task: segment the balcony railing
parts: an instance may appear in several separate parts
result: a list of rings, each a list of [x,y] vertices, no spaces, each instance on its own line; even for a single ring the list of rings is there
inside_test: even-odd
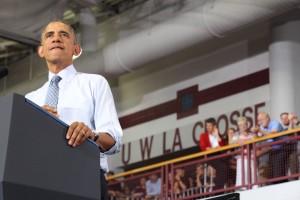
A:
[[[298,128],[245,142],[242,144],[234,144],[207,151],[189,155],[163,162],[129,171],[108,177],[108,187],[111,195],[111,199],[122,200],[165,199],[175,200],[193,199],[213,196],[217,194],[231,193],[237,191],[241,191],[299,179],[300,175],[299,170],[300,142],[300,128]],[[145,181],[150,181],[151,175],[155,175],[152,182],[155,183],[160,179],[160,185],[158,190],[157,185],[153,186],[158,191],[157,194],[147,195]]]

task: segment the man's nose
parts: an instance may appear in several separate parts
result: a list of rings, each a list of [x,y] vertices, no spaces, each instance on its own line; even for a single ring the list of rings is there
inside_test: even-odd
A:
[[[53,41],[54,42],[61,42],[61,36],[58,34],[54,34]]]

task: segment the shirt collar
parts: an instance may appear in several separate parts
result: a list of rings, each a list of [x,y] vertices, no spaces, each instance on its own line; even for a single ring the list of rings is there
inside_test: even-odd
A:
[[[61,77],[62,79],[62,81],[66,81],[68,82],[77,72],[74,66],[72,65],[74,64],[71,65],[60,71],[57,75]],[[48,78],[49,82],[55,74],[53,74],[53,73],[49,71]]]

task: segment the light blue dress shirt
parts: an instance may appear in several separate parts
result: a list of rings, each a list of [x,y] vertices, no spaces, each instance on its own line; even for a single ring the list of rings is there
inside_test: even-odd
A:
[[[272,131],[280,132],[284,131],[284,129],[282,125],[279,122],[271,120],[270,121],[268,125],[268,127],[265,127],[261,126],[260,129],[267,132],[274,132]],[[279,140],[285,138],[285,136],[281,136],[283,137],[280,137],[272,139],[267,140],[267,142],[272,142],[276,140]],[[279,144],[275,145],[274,146],[273,144],[272,149],[280,149],[281,147],[281,145]]]
[[[151,195],[155,196],[156,195],[160,195],[161,191],[161,178],[156,178],[158,179],[154,182],[150,181],[152,180],[147,180],[146,185],[146,191],[147,195]]]
[[[63,79],[59,83],[59,95],[57,107],[59,118],[61,120],[69,125],[75,121],[84,122],[93,131],[97,133],[100,132],[107,132],[113,137],[116,142],[112,148],[105,152],[100,154],[100,165],[103,170],[107,172],[109,171],[107,160],[107,156],[119,152],[121,147],[121,138],[123,134],[116,111],[113,97],[110,88],[106,79],[100,75],[83,73],[77,72],[73,65],[72,64],[57,74]],[[26,95],[25,97],[40,106],[43,106],[45,101],[49,84],[49,81],[47,81],[41,88]],[[48,80],[50,81],[54,75],[50,71]]]

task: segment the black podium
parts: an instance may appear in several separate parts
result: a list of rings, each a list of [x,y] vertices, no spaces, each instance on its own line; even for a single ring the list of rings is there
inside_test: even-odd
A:
[[[100,200],[100,164],[99,149],[91,142],[87,141],[75,148],[69,146],[65,137],[68,126],[62,122],[26,100],[23,95],[13,94],[0,98],[0,196],[0,200],[19,200],[23,199],[38,200]]]

